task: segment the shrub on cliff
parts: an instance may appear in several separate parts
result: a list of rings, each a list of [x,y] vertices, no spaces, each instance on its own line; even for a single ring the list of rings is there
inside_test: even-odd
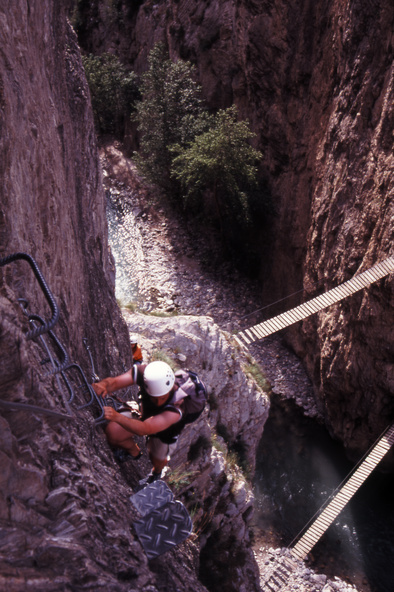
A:
[[[214,115],[203,108],[200,87],[195,80],[195,70],[191,64],[180,60],[172,63],[162,44],[157,44],[149,54],[149,68],[142,77],[141,100],[137,102],[133,118],[137,121],[140,134],[140,150],[134,156],[139,171],[149,183],[160,188],[163,193],[190,215],[203,215],[205,231],[210,225],[219,228],[222,243],[230,256],[238,258],[243,268],[248,268],[252,274],[258,269],[260,256],[258,243],[262,225],[267,213],[267,200],[258,182],[257,163],[263,155],[251,146],[250,139],[254,136],[247,121],[238,121],[236,106],[220,111]]]
[[[100,56],[89,55],[82,58],[91,95],[93,113],[97,132],[101,134],[113,134],[119,137],[123,135],[125,119],[129,117],[139,96],[137,77],[133,72],[128,72],[116,56],[107,53]]]

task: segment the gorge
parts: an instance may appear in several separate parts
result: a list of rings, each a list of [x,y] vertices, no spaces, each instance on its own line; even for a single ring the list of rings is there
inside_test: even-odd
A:
[[[96,53],[112,51],[139,74],[146,69],[148,53],[154,42],[165,41],[172,59],[187,59],[196,64],[205,99],[210,108],[226,107],[235,103],[241,118],[248,118],[256,135],[255,144],[263,153],[261,168],[277,211],[272,236],[261,236],[261,249],[265,252],[261,272],[261,304],[268,304],[303,289],[305,299],[314,296],[317,290],[326,291],[392,254],[393,224],[392,176],[393,158],[393,8],[390,1],[281,2],[244,0],[239,2],[215,1],[144,2],[130,7],[126,1],[117,3],[116,10],[108,3],[97,0],[80,6],[79,40],[84,51]],[[365,449],[391,420],[393,408],[392,394],[393,386],[392,350],[393,298],[392,281],[388,281],[303,323],[291,336],[291,344],[306,364],[325,412],[327,424],[333,435],[356,453]]]
[[[196,64],[206,100],[211,109],[237,104],[241,117],[248,118],[263,156],[261,168],[278,211],[269,235],[260,238],[264,255],[258,290],[262,306],[301,289],[307,298],[319,287],[327,290],[393,253],[393,34],[394,10],[389,0],[316,2],[228,1],[128,2],[52,0],[5,0],[0,7],[0,257],[22,250],[34,256],[59,303],[61,316],[57,330],[73,359],[90,368],[83,338],[87,339],[101,376],[121,371],[130,365],[129,327],[116,301],[114,285],[115,265],[108,243],[105,195],[87,84],[80,53],[112,51],[139,74],[146,68],[148,51],[155,41],[166,41],[172,58],[190,59]],[[252,464],[268,410],[267,397],[243,369],[250,362],[245,353],[234,350],[230,337],[208,319],[169,320],[166,339],[183,330],[182,348],[193,350],[219,396],[203,426],[196,460],[205,481],[194,486],[207,494],[198,518],[207,517],[208,526],[198,542],[192,541],[154,566],[148,564],[133,534],[129,501],[130,489],[147,466],[119,471],[100,431],[93,431],[88,413],[68,425],[22,412],[2,411],[0,439],[1,465],[1,584],[9,590],[194,590],[215,589],[226,573],[225,590],[258,590],[258,572],[251,548],[249,528],[251,501],[248,485],[240,474],[226,470],[226,454],[207,437],[220,425],[228,428],[223,446],[240,444]],[[388,279],[294,327],[285,337],[307,368],[327,428],[353,458],[365,450],[393,418],[393,277]],[[26,298],[46,310],[35,279],[20,263],[0,268],[0,399],[29,401],[48,406],[59,399],[55,384],[43,382],[34,363],[34,344],[25,341],[26,324],[17,298]],[[248,393],[249,406],[235,420],[223,404],[224,388],[231,388],[236,410],[240,391]],[[155,321],[138,321],[153,349]],[[68,21],[79,9],[79,38]],[[241,306],[245,314],[252,311],[246,294]],[[170,340],[174,357],[179,345]],[[256,412],[259,422],[249,430]],[[222,329],[231,330],[232,317]],[[215,354],[212,369],[206,363]]]

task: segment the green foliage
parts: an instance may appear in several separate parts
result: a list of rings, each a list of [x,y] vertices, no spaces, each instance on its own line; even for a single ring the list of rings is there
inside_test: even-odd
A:
[[[204,133],[195,137],[187,149],[182,151],[178,149],[179,155],[174,158],[172,170],[174,175],[181,183],[184,189],[186,201],[195,198],[200,198],[209,189],[211,193],[213,203],[220,218],[229,214],[233,215],[240,211],[239,220],[249,221],[248,201],[245,187],[254,187],[257,183],[257,171],[256,162],[263,157],[261,153],[250,146],[248,142],[254,135],[245,121],[237,121],[237,110],[234,106],[226,110],[220,110],[213,119],[210,129]]]
[[[211,437],[211,446],[220,452],[224,453],[222,454],[227,454],[227,447],[225,443],[223,441],[218,439],[218,435],[214,432]]]
[[[172,173],[181,184],[186,204],[198,209],[203,209],[210,217],[218,220],[223,241],[228,242],[247,232],[252,223],[252,212],[250,196],[258,188],[256,163],[262,158],[262,154],[250,145],[249,141],[254,135],[250,130],[247,121],[238,121],[236,107],[234,106],[226,110],[220,110],[212,120],[211,128],[195,138],[185,150],[178,149],[178,155],[173,159]]]
[[[137,78],[133,72],[128,72],[116,56],[107,53],[100,56],[89,55],[82,58],[91,95],[93,111],[97,132],[103,134],[107,133],[119,136],[123,133],[125,119],[129,117],[134,108],[134,104],[139,97]]]
[[[175,143],[182,147],[186,146],[203,127],[206,119],[201,105],[200,88],[194,80],[194,70],[191,64],[180,60],[174,63],[169,59],[168,54],[162,44],[157,44],[149,54],[149,70],[143,75],[141,90],[142,100],[137,103],[135,117],[141,137],[139,153],[134,155],[140,172],[149,182],[160,187],[167,193],[176,190],[176,185],[171,177],[171,166],[173,158],[171,148]]]
[[[196,476],[196,472],[191,470],[187,470],[179,467],[171,471],[167,477],[167,481],[170,487],[178,494],[184,489],[188,487]]]
[[[256,362],[252,362],[244,367],[244,372],[253,378],[260,388],[267,393],[270,393],[271,389],[270,385],[268,381],[260,367]]]
[[[175,363],[165,351],[160,349],[161,350],[154,350],[151,355],[151,361],[162,361],[168,364],[172,369],[175,372],[178,368],[177,364]]]
[[[232,472],[238,473],[239,471],[243,472],[247,479],[250,469],[247,465],[245,458],[245,453],[239,445],[230,444],[229,440],[230,440],[228,433],[223,433],[223,426],[218,425],[216,428],[218,433],[211,436],[211,446],[223,454],[227,469]]]
[[[258,162],[263,155],[249,143],[254,136],[247,121],[238,121],[236,106],[210,114],[202,107],[201,90],[195,79],[195,70],[191,64],[180,60],[172,62],[163,46],[159,44],[150,51],[148,71],[143,75],[141,88],[142,100],[137,103],[135,117],[141,137],[139,152],[134,155],[139,171],[149,183],[161,189],[162,194],[181,204],[188,216],[202,219],[204,227],[219,228],[222,245],[226,253],[247,272],[254,273],[259,270],[261,234],[266,215],[271,213],[267,196],[258,180]]]
[[[126,303],[119,299],[117,299],[118,306],[121,308],[124,308],[133,313],[138,311],[138,303],[133,301],[127,302]]]
[[[171,317],[178,316],[179,313],[177,309],[175,309],[172,311],[168,312],[157,309],[149,312],[143,310],[143,314],[157,317],[167,318]]]

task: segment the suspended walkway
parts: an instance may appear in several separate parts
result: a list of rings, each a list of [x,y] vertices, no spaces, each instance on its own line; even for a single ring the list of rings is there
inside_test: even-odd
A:
[[[366,271],[356,275],[350,280],[286,312],[271,318],[266,321],[243,330],[234,336],[237,342],[241,345],[248,345],[267,336],[307,318],[312,315],[326,308],[363,289],[373,283],[385,277],[394,271],[394,255],[370,268]]]
[[[356,492],[394,444],[394,424],[386,429],[384,433],[377,442],[358,464],[348,478],[333,494],[319,514],[310,525],[305,528],[297,543],[292,547],[292,555],[298,559],[304,559]]]
[[[289,556],[282,556],[273,564],[261,586],[264,592],[279,592],[285,588],[297,566],[296,560],[304,560],[316,544],[364,482],[394,444],[394,425],[388,427],[379,439],[356,466],[348,477],[335,491],[323,506],[305,527],[289,547]],[[286,312],[271,318],[266,321],[243,330],[234,336],[239,345],[245,346],[277,332],[324,309],[365,288],[375,282],[391,274],[394,270],[394,257],[390,257],[366,271],[355,276],[350,280]]]
[[[296,560],[304,560],[313,548],[357,491],[394,444],[394,424],[386,429],[384,433],[359,462],[348,477],[338,487],[322,507],[298,535],[289,548],[289,557],[280,557],[272,567],[262,584],[262,591],[267,592],[278,592],[285,588],[297,566]]]
[[[110,404],[116,406],[116,401],[106,398],[105,402],[97,395],[89,383],[98,380],[88,344],[83,339],[92,364],[92,378],[89,382],[79,364],[71,363],[66,350],[52,330],[59,318],[59,309],[34,259],[25,253],[16,253],[0,260],[0,267],[18,260],[24,260],[29,264],[51,309],[51,318],[46,321],[36,314],[29,312],[29,302],[19,298],[19,303],[29,322],[30,329],[25,338],[38,342],[47,356],[41,360],[41,366],[50,363],[52,367],[46,376],[56,376],[58,384],[66,387],[65,408],[62,412],[52,408],[44,408],[24,401],[0,400],[0,408],[25,409],[53,416],[59,419],[75,419],[72,404],[79,410],[94,406],[100,411],[94,421],[97,425],[104,421],[103,406]],[[143,517],[136,525],[136,532],[142,543],[148,558],[156,557],[189,536],[192,528],[191,520],[181,503],[175,501],[163,482],[149,490],[135,495],[130,498]],[[381,460],[394,444],[394,425],[388,428],[320,511],[297,537],[297,541],[290,549],[293,560],[303,560]],[[287,312],[239,333],[236,338],[241,345],[249,344],[307,317],[347,297],[390,274],[394,269],[394,257],[390,257],[341,285]],[[261,589],[271,592],[277,592],[285,587],[296,565],[290,557],[278,564],[263,584]],[[82,393],[86,400],[77,402]],[[159,501],[157,488],[161,488]]]

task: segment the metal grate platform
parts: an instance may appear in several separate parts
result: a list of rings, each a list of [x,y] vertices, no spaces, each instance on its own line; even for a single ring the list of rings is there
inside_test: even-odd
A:
[[[165,505],[166,503],[175,500],[171,490],[165,482],[161,480],[158,480],[146,486],[131,497],[130,500],[142,516],[144,516],[153,510]]]
[[[173,499],[173,493],[164,481],[157,480],[129,498],[143,517],[134,524],[135,530],[148,558],[152,559],[170,550],[188,538],[192,531],[193,525],[192,520],[183,504],[179,501]]]

